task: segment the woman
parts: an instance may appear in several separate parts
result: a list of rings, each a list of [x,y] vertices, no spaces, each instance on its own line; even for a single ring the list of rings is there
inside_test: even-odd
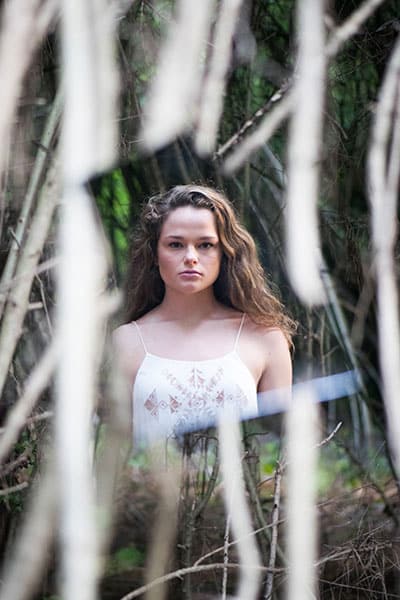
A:
[[[229,201],[220,193],[211,188],[184,184],[152,198],[144,208],[133,242],[132,254],[127,275],[127,320],[114,333],[114,339],[121,366],[133,390],[134,427],[136,439],[148,442],[212,424],[221,412],[239,411],[241,416],[255,416],[257,411],[257,393],[290,387],[292,374],[289,346],[294,323],[284,314],[280,303],[266,285],[253,240],[240,224]]]

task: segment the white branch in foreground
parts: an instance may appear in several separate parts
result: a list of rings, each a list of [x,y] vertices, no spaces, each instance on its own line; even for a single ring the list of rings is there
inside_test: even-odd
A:
[[[287,600],[308,600],[315,597],[313,593],[315,588],[315,564],[317,543],[317,527],[315,503],[316,499],[316,485],[315,476],[317,465],[317,408],[311,391],[304,389],[294,394],[292,405],[286,415],[286,424],[288,475],[287,514],[289,575]]]
[[[56,443],[57,467],[62,476],[60,483],[61,596],[66,600],[96,600],[102,537],[97,528],[96,505],[91,451],[92,445],[92,415],[95,404],[99,357],[101,353],[103,317],[99,308],[99,300],[106,277],[107,267],[103,240],[98,228],[90,197],[85,187],[87,180],[97,171],[104,168],[116,156],[112,143],[112,131],[116,124],[115,105],[115,78],[111,75],[110,87],[105,84],[102,68],[106,77],[114,69],[110,52],[111,39],[103,40],[102,35],[110,36],[113,25],[109,22],[113,17],[106,0],[62,0],[62,39],[65,97],[65,105],[62,135],[62,158],[64,189],[63,210],[60,219],[60,264],[58,284],[58,317],[57,321],[61,357],[57,383],[56,426]],[[103,147],[109,142],[110,148]]]
[[[394,257],[394,249],[396,237],[398,176],[398,150],[400,131],[400,36],[396,43],[385,74],[377,105],[368,162],[369,196],[370,201],[376,278],[377,282],[379,357],[389,438],[397,472],[400,476],[400,405],[399,400],[400,378],[400,333],[396,268]]]
[[[242,0],[223,0],[220,4],[220,8],[213,41],[213,49],[208,72],[205,78],[204,89],[201,100],[195,143],[198,152],[202,155],[208,154],[214,149],[220,117],[222,112],[226,79],[231,55],[232,41],[241,5]]]
[[[168,143],[191,126],[196,110],[204,66],[204,56],[206,49],[214,4],[214,0],[178,0],[177,5],[177,15],[176,20],[170,27],[167,39],[161,48],[158,64],[158,70],[151,88],[143,128],[143,143],[147,149],[154,150]]]
[[[293,288],[304,303],[311,305],[326,300],[320,276],[320,243],[318,225],[319,165],[321,159],[324,97],[325,96],[326,56],[324,50],[324,2],[320,0],[298,0],[297,5],[298,57],[298,72],[294,87],[295,104],[290,127],[288,158],[288,179],[286,225],[287,262],[289,275]]]
[[[224,415],[224,419],[219,422],[219,436],[221,459],[221,469],[223,474],[226,511],[229,516],[231,528],[234,536],[238,542],[237,546],[240,563],[240,577],[237,595],[237,599],[255,600],[258,596],[260,581],[260,573],[258,569],[261,565],[258,549],[254,537],[250,535],[253,529],[249,510],[246,501],[245,490],[243,478],[240,451],[241,443],[238,423]]]

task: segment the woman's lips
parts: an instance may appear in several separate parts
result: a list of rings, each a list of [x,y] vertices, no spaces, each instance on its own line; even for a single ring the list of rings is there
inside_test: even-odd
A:
[[[198,277],[202,276],[201,275],[201,273],[197,271],[191,270],[187,270],[182,272],[179,275],[185,278]]]

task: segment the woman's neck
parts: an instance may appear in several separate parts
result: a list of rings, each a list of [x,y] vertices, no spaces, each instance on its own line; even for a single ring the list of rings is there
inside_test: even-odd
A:
[[[196,294],[188,295],[177,294],[171,291],[166,290],[164,298],[157,311],[164,318],[168,320],[179,320],[183,323],[195,323],[208,318],[215,314],[221,307],[220,303],[216,299],[212,290],[205,290]]]

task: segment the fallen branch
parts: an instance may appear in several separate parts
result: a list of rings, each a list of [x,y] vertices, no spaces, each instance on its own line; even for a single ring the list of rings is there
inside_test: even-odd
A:
[[[217,569],[239,569],[243,567],[247,569],[259,572],[268,572],[268,568],[261,565],[248,564],[244,565],[237,563],[212,563],[212,564],[193,566],[177,570],[167,574],[123,596],[120,600],[131,600],[143,594],[153,587],[159,585],[176,578],[181,578],[190,573],[202,572]],[[285,571],[285,569],[276,568],[275,573],[281,573]]]

